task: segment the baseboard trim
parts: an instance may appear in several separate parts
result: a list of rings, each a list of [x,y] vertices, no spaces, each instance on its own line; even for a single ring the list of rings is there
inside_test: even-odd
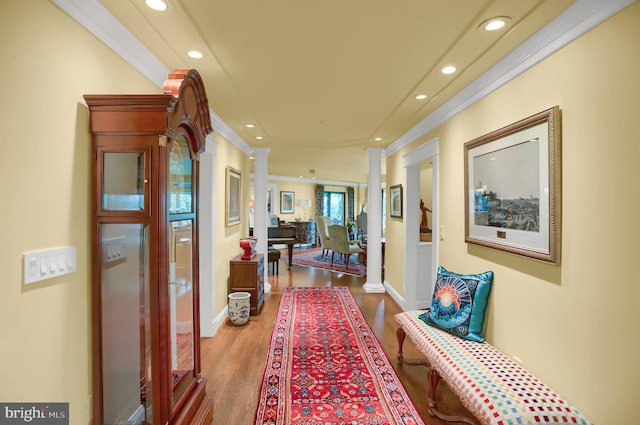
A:
[[[226,320],[228,316],[228,306],[225,306],[221,312],[215,318],[212,323],[213,331],[211,335],[201,335],[201,337],[211,337],[215,336],[216,333],[219,328]]]
[[[394,287],[390,285],[388,281],[385,280],[383,283],[384,287],[387,292],[400,306],[403,310],[406,310],[406,304],[405,306],[406,301],[395,289]]]

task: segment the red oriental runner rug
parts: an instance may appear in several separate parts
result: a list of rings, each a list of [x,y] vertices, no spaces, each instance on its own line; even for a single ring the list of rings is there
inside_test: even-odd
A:
[[[324,269],[334,272],[347,274],[361,277],[366,275],[366,266],[358,262],[358,254],[351,254],[348,269],[346,266],[346,261],[341,255],[337,254],[334,257],[334,262],[332,267],[331,262],[331,254],[322,256],[322,249],[300,253],[294,253],[292,260],[293,264]],[[282,255],[280,259],[282,261],[288,261],[288,257],[286,255]]]
[[[424,425],[415,408],[348,288],[344,287],[304,288],[287,287],[283,290],[265,369],[256,416],[255,425],[324,425],[333,424],[356,425],[380,425],[387,424]]]

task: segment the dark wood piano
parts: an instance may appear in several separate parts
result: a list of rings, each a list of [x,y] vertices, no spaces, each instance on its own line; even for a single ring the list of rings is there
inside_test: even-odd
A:
[[[298,243],[301,243],[296,232],[296,227],[284,225],[279,227],[268,227],[268,246],[270,247],[275,244],[286,244],[288,250],[289,270],[291,269],[293,252],[293,246]]]

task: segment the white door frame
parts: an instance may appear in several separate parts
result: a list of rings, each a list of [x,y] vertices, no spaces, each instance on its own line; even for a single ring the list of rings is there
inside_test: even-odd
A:
[[[438,203],[439,199],[438,184],[439,166],[438,162],[439,154],[439,138],[434,138],[403,156],[405,172],[405,188],[403,196],[403,208],[405,212],[404,227],[404,268],[403,309],[410,310],[428,307],[435,279],[438,260],[439,223],[438,216]],[[419,231],[419,222],[410,218],[420,217],[420,163],[431,158],[433,165],[432,192],[432,227],[431,274],[429,281],[430,288],[426,291],[419,290],[418,285],[423,285],[418,275],[419,263],[418,257]],[[427,294],[427,298],[419,294]]]

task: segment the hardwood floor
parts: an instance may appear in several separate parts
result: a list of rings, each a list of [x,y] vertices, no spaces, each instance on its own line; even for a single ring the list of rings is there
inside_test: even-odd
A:
[[[348,286],[353,294],[370,326],[375,333],[392,365],[426,424],[438,425],[447,423],[428,415],[426,397],[426,368],[419,366],[398,365],[396,357],[398,347],[395,332],[398,327],[392,315],[401,311],[399,305],[387,294],[365,294],[362,288],[367,279],[294,265],[289,271],[286,262],[281,262],[278,275],[273,276],[269,270],[269,281],[272,286],[272,293],[265,296],[265,304],[260,315],[250,317],[249,324],[235,327],[229,320],[219,328],[215,337],[201,339],[203,375],[208,379],[207,392],[214,400],[213,425],[249,425],[253,424],[268,349],[282,289],[289,286],[304,287]],[[445,383],[441,382],[438,388],[437,399],[440,410],[448,413],[470,416]],[[407,359],[424,358],[407,337],[404,346],[404,354]]]

